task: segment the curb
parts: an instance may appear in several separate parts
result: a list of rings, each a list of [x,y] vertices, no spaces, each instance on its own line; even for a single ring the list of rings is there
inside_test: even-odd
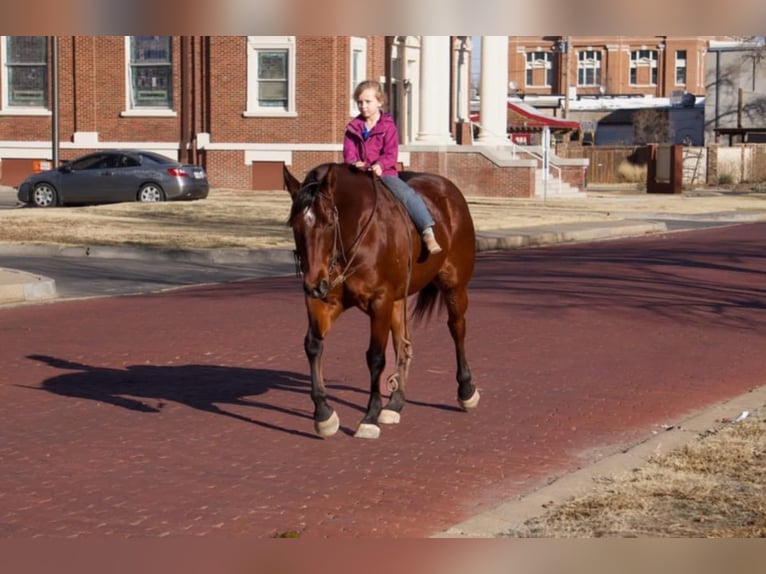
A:
[[[254,250],[234,249],[175,249],[152,247],[111,246],[0,245],[0,254],[29,256],[66,257],[86,257],[110,259],[126,259],[161,262],[168,261],[203,264],[234,265],[270,265],[277,264],[294,265],[293,249],[287,248],[258,249]],[[666,232],[668,227],[662,222],[619,220],[615,221],[589,221],[522,228],[477,232],[476,243],[477,252],[517,249],[555,244],[623,238]],[[55,282],[49,278],[13,270],[0,269],[0,304],[43,300],[57,297]]]
[[[592,222],[584,223],[572,223],[530,228],[529,232],[517,231],[512,234],[502,230],[477,233],[477,252],[497,250],[507,250],[556,244],[632,237],[667,232],[667,226],[661,222],[643,222],[639,223],[632,221]]]
[[[37,301],[55,298],[57,294],[56,288],[54,280],[43,276],[31,274],[26,272],[13,269],[0,269],[0,303],[15,303],[27,301]]]

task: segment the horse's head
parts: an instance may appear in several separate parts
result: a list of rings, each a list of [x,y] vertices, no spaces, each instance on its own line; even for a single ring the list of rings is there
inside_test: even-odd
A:
[[[284,168],[285,186],[293,199],[288,224],[292,229],[295,243],[296,261],[303,279],[303,289],[308,296],[322,299],[326,298],[332,287],[331,276],[337,272],[338,258],[342,256],[339,243],[338,214],[334,201],[334,192],[337,168],[329,164],[318,166],[309,173],[301,184]]]

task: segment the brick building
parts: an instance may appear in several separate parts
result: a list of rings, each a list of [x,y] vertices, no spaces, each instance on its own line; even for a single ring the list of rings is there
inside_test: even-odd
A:
[[[483,118],[494,118],[491,129],[482,127],[476,146],[473,142],[468,120],[471,41],[470,36],[0,36],[0,184],[14,185],[41,165],[64,161],[96,149],[139,147],[205,166],[213,188],[272,189],[281,187],[281,167],[288,164],[296,175],[323,161],[340,161],[343,129],[356,110],[350,94],[362,78],[381,78],[385,83],[393,113],[401,129],[401,163],[412,169],[439,172],[454,180],[467,193],[528,197],[534,194],[539,161],[533,157],[522,159],[497,148],[507,142],[505,115],[508,77],[506,56],[482,59],[482,75],[494,89],[482,104]],[[563,178],[577,187],[583,183],[585,166],[576,162],[559,168]],[[494,46],[484,56],[506,53],[509,38],[496,36],[481,43]]]
[[[566,93],[569,85],[570,96],[643,96],[668,97],[679,91],[697,95],[705,95],[705,58],[710,36],[511,36],[509,40],[509,81],[515,93],[540,96]]]
[[[279,149],[315,148],[318,158],[326,145],[339,142],[352,111],[351,93],[355,83],[366,77],[385,77],[385,38],[336,36],[296,37],[196,36],[63,36],[54,40],[42,37],[2,37],[0,48],[4,74],[0,83],[0,156],[3,182],[10,185],[23,173],[30,172],[34,160],[51,159],[53,116],[57,115],[60,160],[70,159],[93,149],[113,147],[142,147],[205,165],[214,187],[251,188],[254,168],[285,160]],[[58,50],[58,69],[54,71],[52,50]],[[59,76],[57,95],[52,88],[54,72]]]

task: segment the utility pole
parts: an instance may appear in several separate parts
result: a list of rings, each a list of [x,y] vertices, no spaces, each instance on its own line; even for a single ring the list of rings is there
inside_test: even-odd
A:
[[[51,126],[52,158],[53,168],[57,168],[59,164],[60,137],[59,133],[60,117],[59,90],[59,47],[58,36],[51,36],[52,86],[51,92],[52,96],[51,109],[52,109]]]
[[[570,72],[570,36],[565,36],[564,43],[564,115],[564,119],[568,119],[569,115],[569,110],[570,104],[569,100]]]

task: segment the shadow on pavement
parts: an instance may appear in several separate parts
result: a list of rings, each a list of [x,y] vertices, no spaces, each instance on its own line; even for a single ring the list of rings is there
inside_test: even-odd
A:
[[[311,413],[305,410],[282,407],[266,401],[251,399],[255,396],[261,397],[270,391],[278,390],[299,393],[308,399],[310,380],[304,375],[292,372],[209,365],[185,365],[173,366],[131,365],[121,369],[94,366],[43,355],[34,354],[27,357],[55,368],[75,371],[47,379],[41,389],[62,396],[93,400],[144,413],[159,413],[168,401],[180,403],[199,410],[231,417],[269,429],[318,440],[316,435],[293,429],[287,429],[262,420],[244,416],[221,408],[219,404],[276,411],[312,420]]]

